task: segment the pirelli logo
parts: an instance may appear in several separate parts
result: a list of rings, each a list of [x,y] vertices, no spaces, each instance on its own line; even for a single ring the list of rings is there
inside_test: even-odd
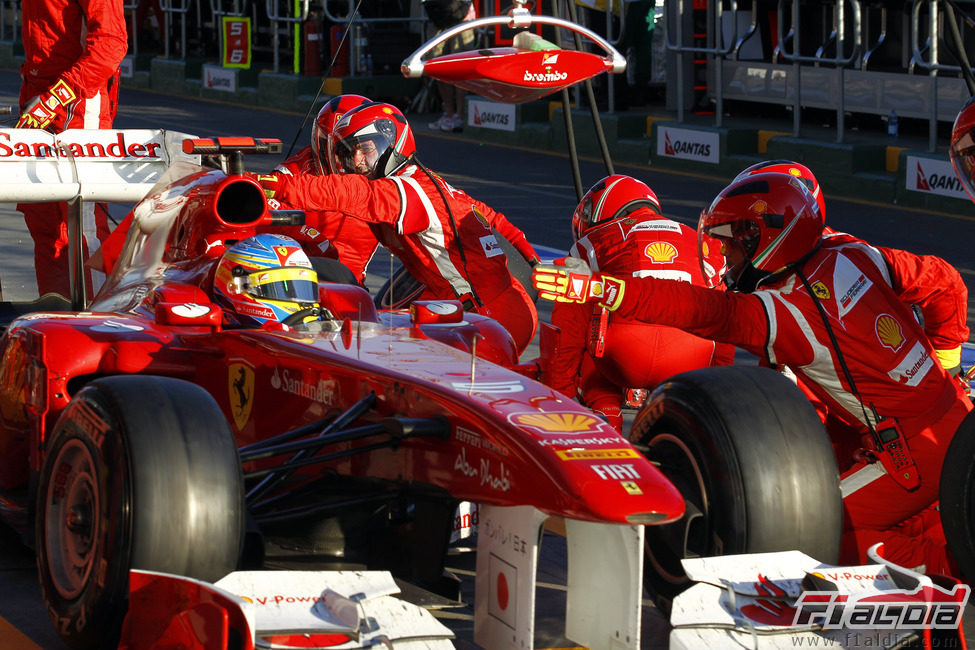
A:
[[[627,448],[621,448],[619,449],[581,449],[559,450],[556,451],[557,456],[563,461],[586,460],[609,460],[635,458],[639,458],[640,454],[636,450]]]

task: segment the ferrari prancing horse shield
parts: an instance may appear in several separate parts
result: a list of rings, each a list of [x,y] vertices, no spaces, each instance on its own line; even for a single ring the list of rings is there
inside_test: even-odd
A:
[[[249,419],[252,409],[255,377],[253,368],[248,364],[240,362],[234,362],[229,365],[228,372],[228,382],[229,400],[235,425],[239,431],[245,426]]]

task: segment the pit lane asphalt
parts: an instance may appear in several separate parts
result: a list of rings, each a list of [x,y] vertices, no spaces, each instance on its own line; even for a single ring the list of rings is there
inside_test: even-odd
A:
[[[570,245],[569,218],[577,202],[567,156],[479,143],[460,134],[433,133],[425,129],[429,116],[409,116],[415,129],[420,159],[447,179],[507,215],[536,244],[564,250]],[[970,247],[975,240],[975,221],[954,215],[906,210],[894,206],[832,200],[829,205],[829,224],[879,244],[939,255],[958,266],[975,297],[975,274]],[[168,96],[123,88],[116,128],[165,128],[202,136],[243,135],[280,138],[288,149],[301,125],[306,105],[291,113],[263,110]],[[40,599],[33,557],[12,532],[0,525],[0,650],[59,649],[65,648],[53,631]],[[667,215],[694,227],[699,213],[729,180],[657,171],[650,168],[617,165],[616,171],[642,178],[656,190]],[[540,648],[568,648],[573,644],[560,636],[560,623],[564,615],[564,543],[559,536],[547,533],[542,546],[536,644]],[[36,297],[30,239],[14,206],[0,206],[0,282],[5,300],[28,300]],[[457,648],[475,648],[472,640],[473,552],[452,555],[447,565],[463,578],[463,596],[472,606],[443,611],[444,621],[457,633]],[[668,624],[656,609],[649,605],[644,608],[643,648],[667,648]],[[20,80],[15,73],[0,71],[0,105],[15,105]],[[606,174],[601,161],[584,160],[581,168],[585,188]],[[389,263],[380,255],[370,267],[370,286],[377,287],[388,274]],[[280,160],[255,156],[247,158],[247,168],[266,172]],[[965,614],[970,643],[975,640],[975,614],[970,604]],[[540,317],[547,321],[551,308],[540,304]],[[308,142],[307,127],[299,138],[297,148]],[[974,312],[970,299],[968,314],[970,325],[975,325]],[[528,349],[523,358],[531,359],[538,349]],[[112,211],[121,217],[125,209]]]

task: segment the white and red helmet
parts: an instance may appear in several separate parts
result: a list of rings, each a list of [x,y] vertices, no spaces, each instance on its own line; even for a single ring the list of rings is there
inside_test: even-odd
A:
[[[788,173],[803,182],[817,201],[822,215],[825,221],[825,200],[819,184],[815,176],[809,168],[798,162],[787,160],[772,160],[755,164],[745,169],[736,176],[735,181],[745,176],[768,172]]]
[[[311,145],[315,164],[319,174],[329,174],[329,166],[327,160],[328,137],[331,133],[336,122],[346,113],[372,101],[362,95],[349,94],[334,96],[320,110],[316,118],[312,132]]]
[[[738,287],[749,292],[769,276],[785,269],[814,250],[822,235],[824,222],[818,203],[803,182],[792,174],[767,172],[741,176],[720,192],[708,209],[702,212],[698,227],[699,253],[701,260],[705,259],[707,251],[718,239],[723,245],[737,245],[754,272],[753,280]]]
[[[374,179],[392,176],[405,165],[416,150],[414,136],[406,118],[395,106],[384,103],[368,103],[345,114],[336,122],[328,139],[328,159],[332,173],[358,173]]]
[[[632,177],[618,174],[605,177],[592,186],[584,196],[574,211],[572,219],[572,231],[574,239],[578,240],[593,228],[624,218],[638,209],[646,207],[660,215],[660,203],[652,189],[644,183]]]
[[[949,152],[949,156],[956,175],[970,198],[975,202],[975,96],[965,104],[954,121]]]

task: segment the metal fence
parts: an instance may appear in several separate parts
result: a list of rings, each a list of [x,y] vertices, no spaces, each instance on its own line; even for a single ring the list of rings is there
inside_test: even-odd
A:
[[[929,122],[929,149],[935,150],[939,122],[951,122],[969,96],[959,65],[946,46],[950,4],[945,0],[914,0],[908,3],[873,0],[830,0],[815,3],[791,0],[741,2],[715,0],[667,0],[668,49],[676,59],[674,86],[667,89],[677,97],[679,119],[683,122],[687,103],[701,100],[688,94],[683,78],[701,73],[694,61],[706,64],[706,100],[715,106],[716,124],[720,126],[725,101],[733,100],[790,106],[793,114],[793,135],[800,135],[802,108],[815,108],[835,112],[836,142],[845,140],[845,115],[852,113],[918,118]],[[975,29],[962,20],[962,40],[972,42]],[[975,5],[955,0],[955,4],[971,10]]]

